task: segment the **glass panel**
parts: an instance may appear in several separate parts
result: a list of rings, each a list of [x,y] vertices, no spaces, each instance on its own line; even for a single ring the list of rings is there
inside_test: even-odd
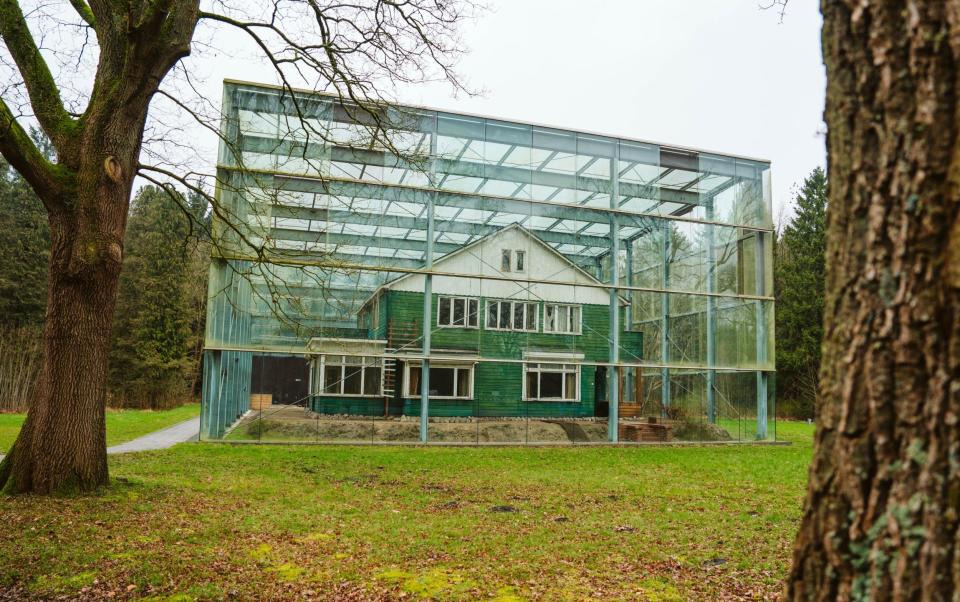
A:
[[[462,298],[457,298],[453,300],[453,325],[458,326],[462,326],[466,324],[465,319],[465,308],[466,300]]]
[[[324,393],[340,393],[342,382],[342,367],[338,366],[333,366],[329,364],[325,366],[324,377]]]
[[[526,399],[535,399],[539,398],[539,389],[538,385],[539,379],[539,372],[528,371],[526,374]]]
[[[452,397],[455,395],[454,388],[454,380],[455,378],[454,369],[450,368],[435,368],[431,366],[430,371],[430,396]]]
[[[366,367],[364,370],[364,394],[369,395],[380,395],[380,390],[381,372],[379,367]]]
[[[456,395],[459,397],[471,397],[470,382],[470,369],[457,369],[457,382]]]
[[[498,325],[498,312],[499,304],[495,302],[489,302],[487,305],[487,321],[486,323],[488,328],[496,328]]]
[[[421,368],[418,366],[409,368],[409,381],[406,388],[409,397],[419,396],[421,385],[420,386]]]
[[[564,398],[572,400],[577,398],[577,392],[576,383],[577,377],[576,373],[567,373],[565,376],[566,381],[565,384],[564,394]]]
[[[228,171],[218,175],[218,200],[236,219],[239,232],[215,223],[219,246],[237,259],[214,261],[210,269],[204,384],[215,378],[222,393],[205,392],[203,433],[216,437],[252,405],[251,352],[217,351],[238,348],[328,357],[326,373],[313,361],[309,393],[297,416],[283,415],[298,433],[313,419],[316,440],[410,439],[418,437],[419,369],[405,377],[404,357],[420,355],[425,327],[430,327],[433,359],[478,358],[474,400],[436,400],[429,412],[437,437],[539,441],[604,440],[609,378],[619,378],[623,421],[654,419],[677,436],[705,438],[715,424],[747,440],[762,431],[757,396],[773,398],[772,375],[755,372],[774,369],[770,171],[768,163],[464,115],[393,107],[384,132],[371,120],[359,124],[354,116],[364,114],[324,96],[311,96],[301,119],[275,91],[250,85],[227,84],[225,141],[220,150],[220,165],[255,165],[274,172],[267,185]],[[523,384],[539,388],[537,373],[524,374],[522,361],[532,352],[569,353],[578,359],[556,359],[564,368],[584,360],[580,375],[561,373],[563,396],[579,385],[580,403],[558,400],[522,403]],[[616,270],[624,307],[620,309],[619,359],[638,366],[607,371],[611,321],[608,282]],[[433,207],[435,272],[449,268],[467,277],[434,276],[431,315],[423,325],[425,253],[429,207]],[[362,394],[342,396],[357,385],[334,360],[346,354],[353,358],[387,355],[381,365],[364,360]],[[260,422],[258,436],[280,432],[278,415]],[[393,156],[387,138],[419,160]],[[537,307],[543,307],[543,331],[537,332]],[[470,245],[470,250],[447,265],[442,262]],[[682,408],[690,428],[676,426]],[[611,256],[612,242],[619,241],[620,256]],[[422,161],[435,146],[437,161]],[[616,177],[620,198],[611,198]]]
[[[358,395],[362,393],[361,385],[363,369],[359,367],[349,366],[345,368],[346,373],[344,379],[343,393],[349,395]]]
[[[478,323],[478,311],[479,303],[477,299],[469,299],[469,308],[468,323],[470,327],[476,327]]]
[[[540,372],[540,398],[545,399],[553,398],[558,399],[563,398],[563,374],[556,372]]]
[[[451,300],[447,297],[439,297],[439,305],[438,312],[439,316],[438,320],[440,325],[449,325],[451,322]]]

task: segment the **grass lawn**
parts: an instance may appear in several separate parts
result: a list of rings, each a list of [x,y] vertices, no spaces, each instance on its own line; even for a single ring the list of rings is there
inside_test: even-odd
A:
[[[443,448],[186,444],[158,452],[110,456],[113,486],[99,495],[48,500],[29,497],[0,498],[0,598],[82,595],[89,599],[147,597],[159,599],[500,600],[751,600],[774,596],[781,590],[799,517],[811,451],[812,427],[801,423],[780,423],[777,435],[796,442],[790,447],[733,446],[688,448]]]
[[[170,410],[162,411],[136,410],[106,410],[107,445],[109,446],[128,441],[149,433],[191,418],[199,414],[200,408],[199,403],[191,403]],[[0,453],[5,453],[12,445],[24,421],[25,414],[0,414]]]

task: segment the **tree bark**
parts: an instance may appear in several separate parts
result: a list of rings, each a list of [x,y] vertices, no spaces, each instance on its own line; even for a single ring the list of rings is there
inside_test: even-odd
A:
[[[67,219],[51,219],[52,246],[47,311],[44,330],[44,363],[24,426],[4,465],[0,465],[0,481],[6,481],[5,491],[12,493],[29,492],[42,493],[61,492],[74,489],[87,490],[106,484],[108,477],[105,448],[105,380],[120,256],[110,257],[112,241],[102,251],[89,234],[81,232],[81,227]],[[99,258],[100,267],[81,274],[71,274],[70,259],[76,252],[102,254],[108,257]],[[115,254],[120,246],[113,246]]]
[[[825,334],[815,450],[801,528],[796,541],[787,597],[794,600],[956,600],[960,577],[960,314],[960,92],[960,0],[823,0],[823,48],[828,80],[826,109],[829,191]]]
[[[32,179],[31,183],[47,208],[51,232],[51,251],[44,335],[44,362],[23,428],[6,458],[0,464],[0,492],[53,494],[73,490],[89,491],[108,483],[105,437],[105,413],[108,355],[128,210],[149,104],[168,70],[188,52],[198,17],[198,0],[171,1],[163,3],[91,3],[90,23],[94,23],[101,54],[89,104],[81,119],[67,124],[63,111],[37,111],[58,152],[55,167],[40,159],[17,161]],[[60,99],[42,95],[50,85],[32,50],[16,3],[1,8],[0,31],[26,79],[34,82],[30,97],[35,109],[56,105]],[[22,160],[25,152],[9,142],[14,139],[7,129],[3,150]]]

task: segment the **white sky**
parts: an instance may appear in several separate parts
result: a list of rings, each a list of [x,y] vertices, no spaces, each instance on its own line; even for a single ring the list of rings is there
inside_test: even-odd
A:
[[[459,71],[473,88],[484,90],[481,96],[454,98],[448,85],[411,86],[398,91],[399,101],[514,120],[532,122],[772,160],[774,216],[779,220],[796,187],[814,167],[826,165],[822,118],[825,78],[820,51],[820,16],[815,1],[793,0],[782,24],[777,11],[760,9],[758,0],[595,0],[595,8],[586,11],[582,0],[491,0],[489,12],[464,29],[464,40],[471,52],[459,63]],[[234,41],[218,39],[218,48],[244,48],[234,56],[205,57],[192,63],[206,74],[203,90],[218,100],[223,77],[277,83],[269,65],[256,64],[250,45],[240,36]],[[215,148],[215,138],[203,142]]]

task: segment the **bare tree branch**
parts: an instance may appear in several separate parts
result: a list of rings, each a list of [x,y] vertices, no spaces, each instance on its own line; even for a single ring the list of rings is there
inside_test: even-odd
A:
[[[779,14],[779,22],[783,24],[786,14],[786,10],[789,0],[768,0],[765,2],[760,2],[759,6],[763,10],[775,9]]]
[[[25,83],[36,118],[59,152],[64,155],[68,141],[78,124],[65,110],[58,87],[30,32],[18,2],[14,0],[0,0],[0,35],[14,60]]]
[[[96,28],[96,19],[89,5],[83,0],[70,0],[70,3],[74,8],[80,17],[92,28]]]

